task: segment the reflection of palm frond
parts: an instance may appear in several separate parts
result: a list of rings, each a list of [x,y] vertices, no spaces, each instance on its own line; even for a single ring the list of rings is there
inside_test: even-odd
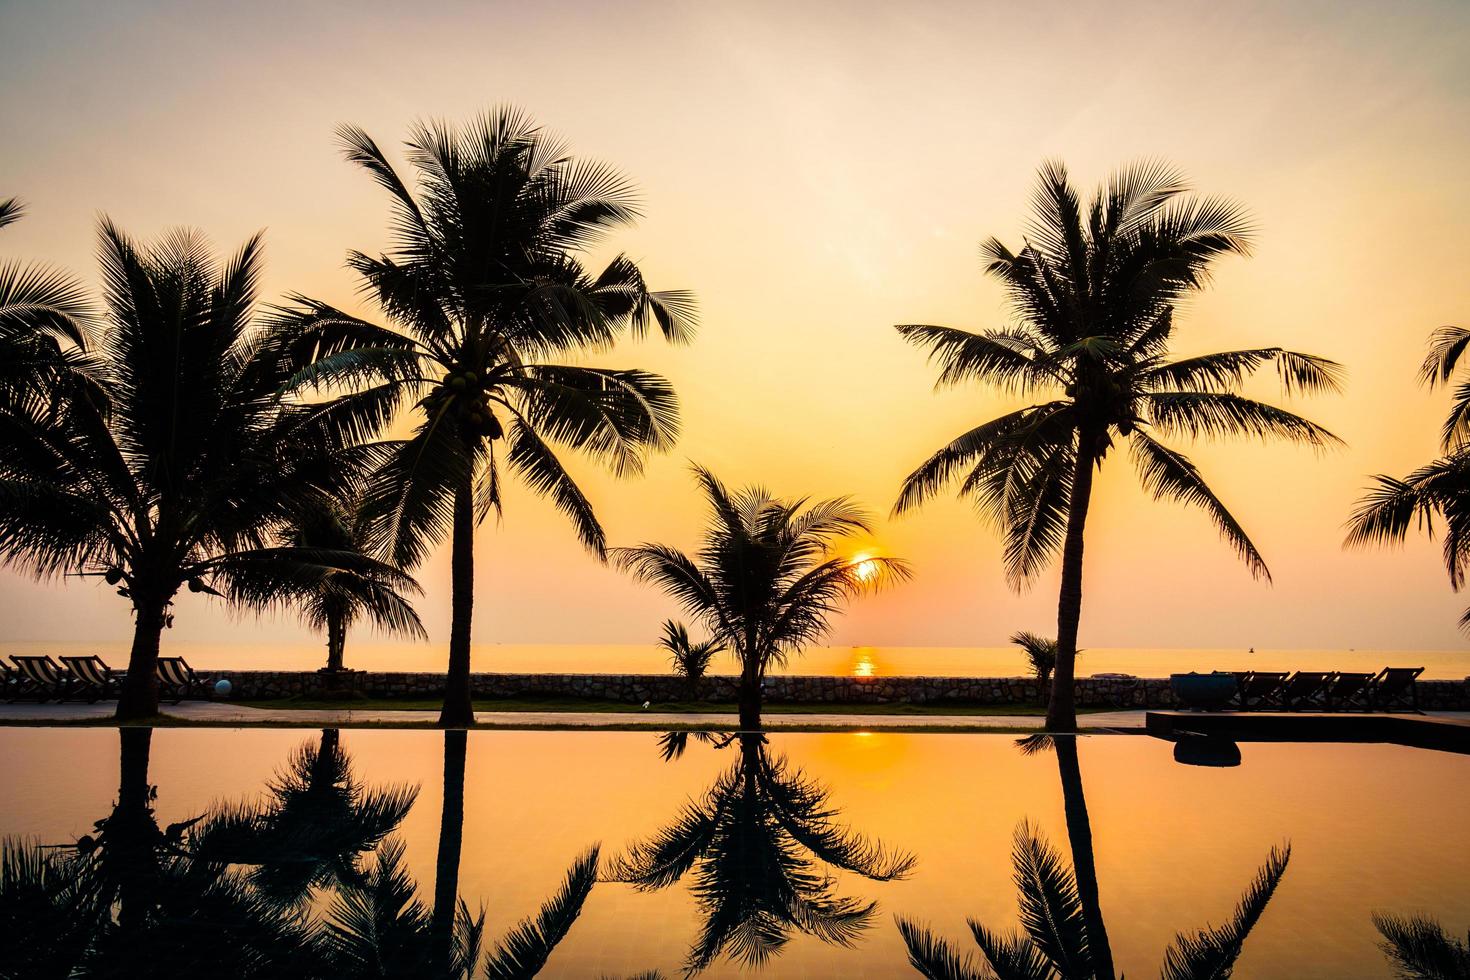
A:
[[[1207,928],[1191,935],[1179,934],[1166,952],[1162,976],[1167,980],[1195,980],[1202,977],[1227,978],[1240,954],[1243,944],[1263,912],[1285,872],[1290,856],[1290,849],[1289,845],[1272,849],[1266,861],[1238,904],[1231,919],[1219,927]]]
[[[932,980],[1060,980],[1113,975],[1110,970],[1095,963],[1094,952],[1074,872],[1028,822],[1017,827],[1012,856],[1019,895],[1023,931],[1008,936],[996,933],[974,920],[968,921],[974,938],[992,974],[927,927],[901,917],[896,920],[915,970]],[[1260,917],[1285,872],[1290,854],[1289,844],[1274,849],[1241,900],[1231,920],[1221,926],[1176,936],[1166,953],[1163,975],[1167,980],[1226,980],[1246,939]]]
[[[0,924],[6,937],[0,976],[9,977],[45,976],[64,977],[74,974],[93,937],[93,931],[104,909],[96,900],[95,893],[82,887],[77,875],[67,873],[67,862],[62,856],[34,844],[7,837],[0,845]]]
[[[1421,916],[1401,917],[1375,912],[1372,919],[1382,938],[1379,947],[1395,965],[1399,976],[1411,980],[1470,980],[1470,937],[1463,943],[1449,936],[1441,924],[1433,919]]]
[[[563,940],[578,917],[597,877],[599,847],[595,845],[577,859],[569,870],[559,892],[544,903],[535,918],[524,920],[492,949],[486,965],[485,977],[495,980],[522,980],[536,975],[543,967],[556,946]]]

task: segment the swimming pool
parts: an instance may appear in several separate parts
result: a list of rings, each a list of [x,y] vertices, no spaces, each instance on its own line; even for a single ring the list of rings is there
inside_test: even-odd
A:
[[[0,835],[57,848],[43,853],[125,881],[111,895],[136,910],[131,926],[155,913],[163,930],[243,971],[254,939],[234,933],[266,892],[273,924],[299,921],[306,933],[333,919],[338,893],[361,891],[380,854],[401,852],[401,870],[424,910],[423,943],[433,940],[435,893],[463,896],[473,921],[482,909],[487,950],[557,893],[577,859],[598,844],[599,879],[541,975],[630,977],[653,969],[674,977],[692,965],[704,976],[915,976],[895,916],[923,924],[965,952],[976,952],[966,919],[1009,933],[1020,923],[1011,850],[1022,825],[1070,867],[1118,973],[1156,976],[1171,940],[1226,920],[1273,849],[1290,845],[1290,858],[1267,908],[1244,943],[1237,977],[1392,977],[1372,915],[1433,915],[1456,937],[1470,925],[1470,757],[1381,744],[1242,744],[1238,767],[1179,765],[1170,743],[1140,736],[1094,736],[1051,744],[1001,735],[775,733],[761,739],[631,732],[479,732],[13,728],[0,731],[6,795],[0,810]],[[180,889],[222,886],[238,890],[236,905],[185,900]],[[155,931],[149,950],[169,950]],[[368,877],[352,883],[354,862]]]

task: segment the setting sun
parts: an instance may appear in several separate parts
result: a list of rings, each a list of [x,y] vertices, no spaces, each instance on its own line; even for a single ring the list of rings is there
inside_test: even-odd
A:
[[[854,556],[850,562],[854,574],[859,581],[867,582],[873,579],[879,572],[879,564],[872,556],[865,553]]]

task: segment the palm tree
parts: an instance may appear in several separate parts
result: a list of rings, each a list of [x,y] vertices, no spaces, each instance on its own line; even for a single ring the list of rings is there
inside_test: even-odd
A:
[[[1375,912],[1373,922],[1381,935],[1380,948],[1394,964],[1398,976],[1410,980],[1470,980],[1470,938],[1463,942],[1451,937],[1438,921],[1424,916],[1402,917]]]
[[[1244,213],[1228,200],[1187,198],[1183,180],[1169,168],[1151,164],[1125,169],[1099,191],[1085,214],[1063,166],[1050,162],[1041,169],[1032,223],[1019,253],[991,238],[980,247],[989,272],[1005,284],[1017,322],[1009,328],[976,333],[941,326],[906,324],[896,329],[940,364],[940,387],[976,380],[1021,397],[1045,393],[1045,399],[985,422],[942,447],[906,478],[894,510],[906,513],[961,476],[959,491],[1003,531],[1006,577],[1019,590],[1061,553],[1057,662],[1047,724],[1049,730],[1075,730],[1074,665],[1081,608],[1084,533],[1094,478],[1118,437],[1127,439],[1143,488],[1156,499],[1171,498],[1203,508],[1256,577],[1269,579],[1269,570],[1254,544],[1187,457],[1154,436],[1279,438],[1321,448],[1339,440],[1305,418],[1239,394],[1244,381],[1267,362],[1274,363],[1287,393],[1338,390],[1342,370],[1334,362],[1273,347],[1169,359],[1176,303],[1207,284],[1211,262],[1221,254],[1246,254],[1251,234]]]
[[[691,697],[695,695],[713,657],[725,649],[725,643],[713,637],[700,642],[692,641],[685,624],[669,620],[664,623],[663,632],[658,644],[669,652],[671,664],[676,673],[686,679]]]
[[[386,425],[406,403],[416,405],[418,424],[411,438],[393,444],[365,499],[376,536],[396,565],[411,569],[446,536],[451,542],[452,624],[442,725],[461,726],[473,721],[469,680],[475,525],[501,506],[501,461],[570,516],[584,543],[600,558],[605,536],[586,497],[563,465],[554,446],[583,451],[623,476],[638,472],[648,451],[670,448],[678,432],[677,402],[669,382],[655,374],[556,363],[555,358],[608,348],[627,329],[640,336],[653,324],[671,341],[690,337],[694,320],[693,299],[684,292],[650,292],[636,264],[621,254],[598,273],[585,267],[585,249],[639,216],[630,182],[609,167],[569,157],[562,146],[516,110],[503,107],[460,129],[437,123],[416,126],[406,145],[419,174],[415,193],[365,131],[346,126],[338,133],[349,160],[363,167],[393,198],[393,252],[377,258],[353,251],[347,259],[392,325],[379,326],[303,296],[279,318],[297,332],[298,384],[358,386],[353,418],[368,432]]]
[[[1010,643],[1021,648],[1027,658],[1030,667],[1043,689],[1043,697],[1050,682],[1056,663],[1057,640],[1024,630],[1013,633],[1009,638]]]
[[[866,558],[863,570],[832,550],[840,537],[870,530],[869,518],[846,497],[810,503],[806,499],[782,500],[755,486],[731,493],[709,470],[695,466],[695,474],[713,512],[700,551],[693,557],[668,546],[652,544],[610,550],[611,560],[639,580],[657,583],[705,627],[711,639],[728,645],[741,664],[738,698],[741,730],[760,729],[761,689],[768,667],[779,664],[829,633],[832,616],[861,591],[909,574],[906,563],[892,558]]]
[[[391,575],[367,574],[357,570],[343,570],[330,573],[299,599],[299,612],[310,628],[324,630],[327,636],[327,672],[344,671],[344,652],[348,629],[363,616],[381,630],[423,640],[428,638],[420,619],[404,593],[422,594],[414,578],[395,569]],[[286,543],[299,548],[350,553],[366,557],[370,551],[369,524],[360,505],[325,497],[294,518],[284,535]]]
[[[716,780],[699,802],[690,802],[673,823],[609,863],[603,879],[632,884],[643,892],[667,888],[692,872],[693,891],[704,918],[703,927],[685,962],[686,975],[708,968],[725,951],[745,967],[758,968],[780,952],[794,932],[816,936],[824,942],[850,947],[870,925],[878,904],[838,895],[831,869],[842,869],[878,882],[906,878],[916,861],[911,854],[889,852],[883,845],[840,826],[826,790],[781,758],[768,755],[763,735],[747,732],[738,736],[740,758]]]
[[[382,563],[344,552],[268,544],[290,515],[345,489],[360,459],[342,448],[353,434],[334,402],[310,406],[278,394],[291,376],[269,330],[254,329],[251,317],[261,260],[261,239],[253,236],[223,268],[215,268],[204,241],[193,232],[175,232],[153,246],[138,246],[104,218],[99,251],[106,285],[107,321],[95,368],[98,398],[81,391],[58,406],[46,398],[26,398],[0,406],[0,560],[44,578],[65,572],[103,576],[133,607],[135,630],[127,674],[116,713],[123,720],[157,714],[156,664],[162,631],[172,620],[170,608],[180,588],[223,596],[240,605],[262,607],[288,603],[339,568],[385,577],[398,574]]]
[[[1348,546],[1403,543],[1412,527],[1423,529],[1433,538],[1436,516],[1444,522],[1443,557],[1452,589],[1461,590],[1470,564],[1470,384],[1462,381],[1456,390],[1454,403],[1442,429],[1441,448],[1445,455],[1413,471],[1403,480],[1381,474],[1374,477],[1376,485],[1364,495],[1350,519]],[[1421,369],[1421,380],[1430,387],[1450,382],[1470,341],[1470,330],[1444,326],[1431,337],[1430,351]],[[1470,609],[1460,619],[1461,628],[1470,629]]]
[[[69,274],[38,263],[0,262],[0,398],[7,401],[28,395],[45,399],[56,395],[55,387],[74,385],[89,387],[91,362],[87,353],[92,341],[94,314],[82,284]],[[25,212],[24,205],[15,198],[0,200],[0,229],[18,220]]]
[[[1095,958],[1093,943],[1078,896],[1077,880],[1054,849],[1025,821],[1016,830],[1012,856],[1023,930],[1009,936],[993,931],[974,919],[968,920],[973,936],[992,972],[977,971],[974,961],[924,926],[900,917],[897,923],[916,971],[933,980],[977,980],[987,977],[1011,980],[1112,980],[1111,963],[1102,969]],[[1269,902],[1286,869],[1290,854],[1289,846],[1273,849],[1226,924],[1189,934],[1179,933],[1166,951],[1160,976],[1167,980],[1226,980],[1231,974],[1244,943]]]
[[[338,729],[323,730],[319,746],[302,745],[267,787],[265,803],[226,808],[210,817],[196,844],[196,856],[205,860],[253,867],[249,880],[258,894],[287,908],[304,904],[317,889],[362,883],[361,857],[372,852],[401,824],[414,804],[418,789],[406,786],[366,787],[355,774],[350,757],[341,749]]]

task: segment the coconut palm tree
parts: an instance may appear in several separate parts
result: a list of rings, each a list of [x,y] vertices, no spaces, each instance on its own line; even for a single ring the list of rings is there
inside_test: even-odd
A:
[[[1039,400],[976,426],[936,452],[905,479],[894,511],[903,514],[953,482],[1004,533],[1004,567],[1012,587],[1021,589],[1061,554],[1056,666],[1047,724],[1049,730],[1075,730],[1074,667],[1081,610],[1084,533],[1095,477],[1118,438],[1126,439],[1146,493],[1202,507],[1256,577],[1269,580],[1269,571],[1256,546],[1185,455],[1158,440],[1175,436],[1277,438],[1322,448],[1338,441],[1323,428],[1293,413],[1243,396],[1241,386],[1259,368],[1273,362],[1287,393],[1338,390],[1342,370],[1333,361],[1272,347],[1170,359],[1177,303],[1206,284],[1212,262],[1221,255],[1247,253],[1251,230],[1241,209],[1227,200],[1186,198],[1184,182],[1172,169],[1150,164],[1125,169],[1101,189],[1085,212],[1062,164],[1048,163],[1041,169],[1032,222],[1019,252],[992,238],[981,246],[987,272],[1004,282],[1016,321],[1011,327],[979,333],[916,323],[897,327],[903,338],[927,350],[940,367],[939,387],[979,380],[1011,394]]]
[[[419,595],[422,590],[411,576],[395,569],[390,576],[346,569],[327,574],[317,585],[298,598],[298,612],[311,628],[326,631],[328,652],[326,670],[333,673],[344,670],[344,651],[348,629],[362,617],[383,631],[423,640],[428,638],[420,619],[404,593]],[[359,503],[323,498],[295,516],[283,535],[285,543],[298,548],[370,555],[369,523]]]
[[[1052,674],[1055,668],[1057,644],[1056,640],[1025,630],[1013,633],[1009,638],[1010,643],[1021,648],[1027,658],[1030,668],[1044,689],[1049,686]]]
[[[33,397],[0,407],[0,560],[44,578],[67,572],[102,576],[132,605],[135,623],[131,655],[116,714],[124,720],[157,714],[156,664],[162,630],[172,622],[172,604],[180,589],[222,596],[241,606],[259,608],[288,604],[340,569],[395,581],[396,569],[356,553],[270,544],[292,514],[345,491],[372,451],[344,449],[353,434],[336,401],[310,405],[280,394],[290,374],[272,333],[251,323],[262,241],[253,236],[224,267],[216,267],[203,240],[194,232],[175,232],[152,246],[139,246],[104,218],[100,250],[107,304],[106,330],[97,352],[97,397],[73,396],[59,406]]]
[[[1374,913],[1373,921],[1382,938],[1378,946],[1393,963],[1398,976],[1410,980],[1470,980],[1470,936],[1463,942],[1449,935],[1439,922],[1429,917],[1418,915],[1403,917],[1382,913]]]
[[[1443,558],[1452,589],[1461,590],[1470,564],[1470,379],[1462,379],[1456,389],[1452,408],[1442,428],[1441,447],[1445,455],[1417,469],[1402,479],[1380,474],[1374,477],[1375,485],[1366,492],[1351,517],[1347,545],[1360,546],[1403,543],[1411,529],[1419,528],[1434,536],[1436,517],[1443,521]],[[1421,370],[1421,380],[1431,388],[1451,381],[1470,342],[1470,330],[1445,326],[1432,335],[1430,349]],[[1470,629],[1470,609],[1460,619],[1461,628]]]
[[[870,925],[878,904],[838,895],[831,869],[842,869],[878,882],[906,878],[916,861],[912,855],[895,852],[838,824],[827,791],[782,758],[769,755],[763,734],[745,732],[738,737],[740,757],[721,775],[698,802],[691,802],[670,825],[609,863],[603,879],[631,884],[646,892],[671,887],[688,874],[705,923],[685,962],[685,974],[704,970],[725,953],[747,968],[758,968],[779,953],[794,933],[813,935],[828,943],[851,947]]]
[[[892,558],[866,558],[861,569],[832,549],[841,537],[871,530],[867,516],[845,497],[808,504],[808,499],[782,500],[755,486],[732,493],[708,470],[695,466],[696,478],[713,512],[700,549],[693,557],[665,545],[649,544],[609,551],[613,562],[639,580],[656,583],[704,626],[711,639],[727,645],[741,664],[738,701],[741,730],[760,729],[761,689],[768,667],[779,664],[829,633],[832,618],[847,601],[866,589],[909,574],[906,563]]]
[[[925,927],[901,917],[896,920],[916,971],[932,980],[1050,980],[1110,980],[1114,975],[1110,963],[1104,968],[1098,965],[1078,894],[1077,880],[1059,854],[1025,821],[1016,830],[1012,856],[1023,930],[1010,935],[1001,934],[972,919],[968,923],[990,972],[977,969],[973,959]],[[1274,848],[1227,922],[1219,926],[1177,935],[1165,952],[1161,975],[1164,980],[1227,980],[1245,942],[1269,902],[1286,869],[1290,855],[1290,847]]]
[[[623,476],[638,472],[648,451],[671,447],[679,429],[676,398],[666,379],[640,370],[614,370],[559,363],[557,359],[608,348],[624,332],[640,336],[654,325],[670,340],[684,340],[693,332],[694,304],[686,292],[650,292],[636,264],[621,254],[599,272],[585,265],[585,249],[639,216],[631,184],[611,168],[575,158],[518,110],[503,107],[460,129],[437,123],[416,126],[406,145],[418,176],[414,192],[367,133],[350,126],[338,131],[347,156],[391,195],[393,252],[377,257],[353,251],[348,260],[391,324],[382,327],[303,296],[279,316],[297,332],[298,384],[356,386],[356,420],[374,432],[412,403],[418,423],[411,438],[396,443],[365,497],[376,535],[395,564],[410,569],[446,537],[451,547],[452,624],[442,725],[466,725],[473,720],[469,682],[475,525],[501,506],[502,462],[571,517],[584,544],[601,557],[605,536],[589,501],[558,457],[556,446],[581,451]]]
[[[86,354],[93,338],[94,313],[82,282],[64,272],[38,263],[0,262],[0,401],[24,397],[55,398],[57,385],[89,387],[91,362]],[[20,219],[25,211],[24,205],[15,198],[0,200],[0,229]]]
[[[671,664],[677,674],[686,679],[691,697],[695,695],[713,657],[725,649],[724,643],[714,637],[698,642],[692,640],[685,625],[669,619],[664,624],[659,643],[669,654]]]

